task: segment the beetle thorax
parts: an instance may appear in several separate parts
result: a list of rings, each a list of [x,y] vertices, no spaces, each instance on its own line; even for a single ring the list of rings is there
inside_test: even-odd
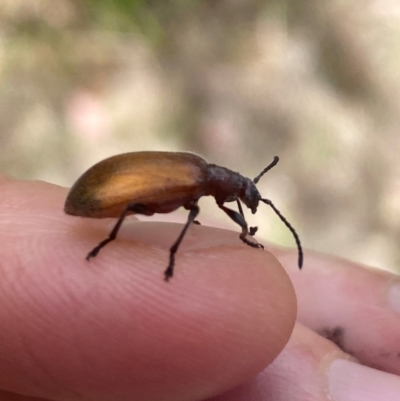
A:
[[[255,185],[252,180],[224,167],[219,166],[212,164],[208,164],[207,184],[208,188],[207,195],[211,195],[214,196],[218,204],[222,204],[225,202],[231,202],[240,199],[254,214],[257,209],[260,197],[260,195]]]

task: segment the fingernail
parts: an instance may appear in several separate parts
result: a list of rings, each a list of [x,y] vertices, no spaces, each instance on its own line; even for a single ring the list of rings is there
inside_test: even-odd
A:
[[[400,400],[400,378],[395,375],[377,370],[346,360],[335,360],[331,365],[328,371],[329,387],[331,398],[335,401],[371,401],[375,400],[396,401]]]
[[[394,285],[393,285],[389,292],[389,297],[388,295],[390,305],[395,312],[400,314],[400,284],[396,284]]]

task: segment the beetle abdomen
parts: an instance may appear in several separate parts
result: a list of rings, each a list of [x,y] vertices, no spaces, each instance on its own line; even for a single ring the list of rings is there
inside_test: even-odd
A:
[[[148,214],[154,214],[151,212],[167,213],[183,205],[189,200],[196,199],[204,194],[203,184],[206,178],[208,165],[206,161],[195,154],[180,152],[133,152],[112,157],[102,161],[92,167],[81,176],[71,189],[65,202],[65,212],[69,214],[87,217],[118,217],[128,204],[135,203],[148,206]]]

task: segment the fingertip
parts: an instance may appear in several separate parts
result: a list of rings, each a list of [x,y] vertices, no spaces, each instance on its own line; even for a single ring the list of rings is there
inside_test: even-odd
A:
[[[144,399],[155,391],[153,384],[155,376],[160,383],[153,399],[167,399],[167,393],[172,387],[177,400],[183,394],[191,394],[199,399],[211,396],[234,386],[252,377],[272,362],[284,347],[290,336],[296,316],[296,301],[293,288],[285,271],[269,252],[251,248],[240,242],[237,233],[203,226],[192,226],[176,255],[174,276],[167,283],[163,279],[163,274],[168,262],[169,248],[182,229],[180,224],[135,222],[126,225],[121,232],[121,237],[91,260],[90,270],[101,272],[102,278],[100,285],[105,286],[105,293],[96,302],[96,307],[114,315],[114,311],[123,311],[133,317],[131,321],[120,323],[118,316],[113,316],[113,327],[120,327],[124,332],[107,331],[107,337],[119,338],[111,353],[102,357],[110,359],[108,364],[119,372],[118,388],[141,393]],[[91,345],[103,342],[97,333],[87,328],[79,329],[86,333]],[[115,357],[121,354],[121,346],[125,365],[123,372],[115,362]],[[93,372],[98,379],[104,382],[103,371]],[[109,315],[101,313],[97,319],[109,321]],[[149,367],[147,361],[149,357],[153,361]]]
[[[30,210],[25,203],[21,203],[21,210],[14,210],[16,219],[10,222],[17,233],[4,254],[9,259],[15,258],[14,272],[20,271],[18,287],[26,292],[18,295],[15,288],[8,293],[18,316],[18,333],[35,351],[35,362],[45,367],[62,386],[87,397],[101,393],[103,399],[128,399],[133,394],[143,400],[158,399],[179,399],[188,394],[200,399],[221,392],[253,376],[271,362],[284,347],[292,330],[296,314],[296,301],[290,280],[276,259],[266,251],[250,248],[240,241],[237,233],[200,226],[191,227],[177,253],[174,275],[167,284],[163,279],[163,273],[168,263],[169,249],[182,229],[182,225],[140,222],[124,224],[117,239],[88,262],[84,258],[108,233],[114,222],[80,218],[65,215],[62,210],[63,188],[28,184],[28,192],[13,191],[18,198],[35,194],[36,207]],[[25,349],[12,339],[15,319],[3,315],[3,343],[8,345],[7,352],[13,355],[12,382],[34,388],[44,379],[34,367],[27,377],[26,371],[19,371],[18,356],[23,357]],[[30,213],[37,215],[25,231],[18,228]],[[56,388],[48,392],[34,394],[45,397],[55,397]],[[23,253],[18,234],[23,236]],[[40,193],[48,199],[40,202]]]

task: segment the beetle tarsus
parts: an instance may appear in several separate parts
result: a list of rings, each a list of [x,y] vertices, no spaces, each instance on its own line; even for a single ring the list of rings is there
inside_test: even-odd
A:
[[[259,243],[253,242],[244,237],[240,236],[240,239],[246,244],[250,246],[255,248],[259,248],[264,249],[264,247],[263,245]]]
[[[250,236],[254,236],[258,230],[258,227],[256,226],[252,226],[254,227],[249,227],[249,234]]]
[[[97,246],[96,248],[95,248],[87,254],[86,259],[88,261],[90,261],[91,258],[95,257],[98,253],[100,249],[99,250]]]
[[[115,239],[115,235],[114,237],[112,237],[111,236],[106,239],[102,241],[94,248],[90,251],[86,257],[86,259],[88,262],[91,258],[96,257],[100,250],[107,244]]]
[[[164,279],[167,283],[169,280],[173,275],[174,260],[170,260],[170,264],[167,268],[164,273]]]

